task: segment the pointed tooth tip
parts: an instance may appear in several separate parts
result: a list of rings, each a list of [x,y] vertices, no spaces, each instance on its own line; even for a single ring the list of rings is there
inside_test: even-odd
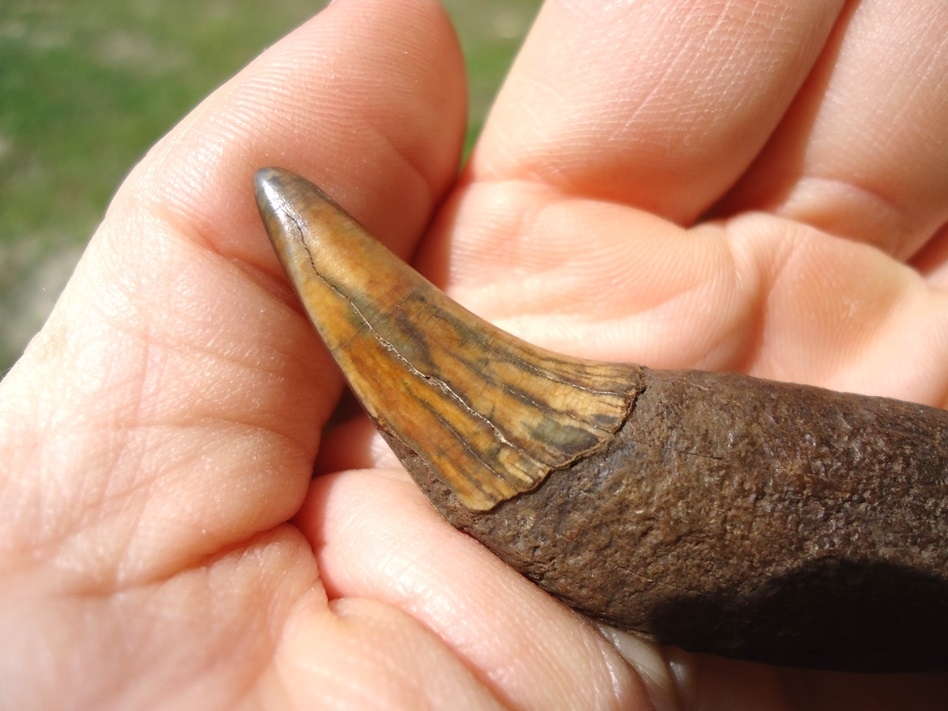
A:
[[[281,183],[285,183],[304,180],[301,177],[285,169],[273,166],[259,168],[254,175],[255,186],[257,190],[266,190],[273,187],[278,187]]]
[[[283,175],[286,171],[280,168],[271,166],[267,166],[257,170],[254,176],[254,180],[256,188],[259,189]]]
[[[299,175],[283,168],[273,167],[265,167],[257,171],[254,177],[255,195],[259,210],[266,222],[278,221],[283,223],[290,214],[300,216],[304,213],[327,206],[331,208],[331,212],[344,212],[332,199],[317,186]]]
[[[283,168],[267,167],[257,171],[253,179],[259,211],[269,238],[282,265],[305,303],[304,283],[316,273],[323,279],[350,277],[354,274],[353,260],[359,260],[355,255],[363,253],[366,247],[359,238],[360,230],[354,220],[318,187],[299,175]]]
[[[257,171],[254,177],[254,185],[256,201],[260,210],[266,213],[275,213],[279,206],[287,203],[286,196],[293,183],[302,180],[297,176],[280,168],[268,167]]]
[[[303,216],[314,208],[331,202],[316,186],[293,172],[278,167],[266,167],[257,171],[254,177],[254,188],[257,205],[271,240],[279,249],[279,244],[284,242],[287,234],[298,231],[300,226],[308,221]]]

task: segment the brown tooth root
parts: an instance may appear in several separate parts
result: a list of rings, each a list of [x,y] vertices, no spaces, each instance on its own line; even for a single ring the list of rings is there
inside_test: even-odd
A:
[[[948,670],[948,412],[936,408],[726,374],[652,371],[641,367],[583,361],[545,351],[505,334],[456,304],[387,250],[317,188],[287,171],[266,168],[257,174],[257,200],[273,244],[306,309],[359,399],[414,479],[449,522],[473,536],[516,569],[576,609],[606,623],[690,650],[792,666],[871,671]]]

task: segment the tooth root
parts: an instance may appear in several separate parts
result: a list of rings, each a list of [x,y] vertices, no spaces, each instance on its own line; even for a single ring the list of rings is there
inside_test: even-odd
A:
[[[420,456],[469,510],[486,511],[502,501],[535,488],[550,472],[567,466],[605,446],[625,420],[642,385],[641,371],[632,367],[589,362],[544,351],[499,330],[457,304],[395,256],[315,186],[286,171],[265,168],[256,178],[257,199],[271,240],[310,317],[366,411],[386,433]]]

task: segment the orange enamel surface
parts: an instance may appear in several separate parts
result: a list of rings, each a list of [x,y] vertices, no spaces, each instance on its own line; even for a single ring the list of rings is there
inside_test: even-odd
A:
[[[287,171],[267,169],[257,175],[258,202],[273,244],[310,317],[366,410],[385,430],[421,456],[469,509],[488,510],[499,502],[536,487],[551,470],[563,468],[604,446],[625,420],[640,386],[639,372],[631,367],[567,358],[530,345],[498,329],[458,305],[383,246],[317,188]]]

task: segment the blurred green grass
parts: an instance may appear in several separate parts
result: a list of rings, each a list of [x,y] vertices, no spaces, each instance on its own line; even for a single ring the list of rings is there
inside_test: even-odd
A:
[[[275,40],[321,9],[326,0],[129,0],[2,0],[0,7],[0,374],[6,372],[46,317],[118,184],[146,150],[207,94]],[[472,145],[495,93],[542,0],[444,0],[461,39],[468,68],[471,99],[467,143]]]

